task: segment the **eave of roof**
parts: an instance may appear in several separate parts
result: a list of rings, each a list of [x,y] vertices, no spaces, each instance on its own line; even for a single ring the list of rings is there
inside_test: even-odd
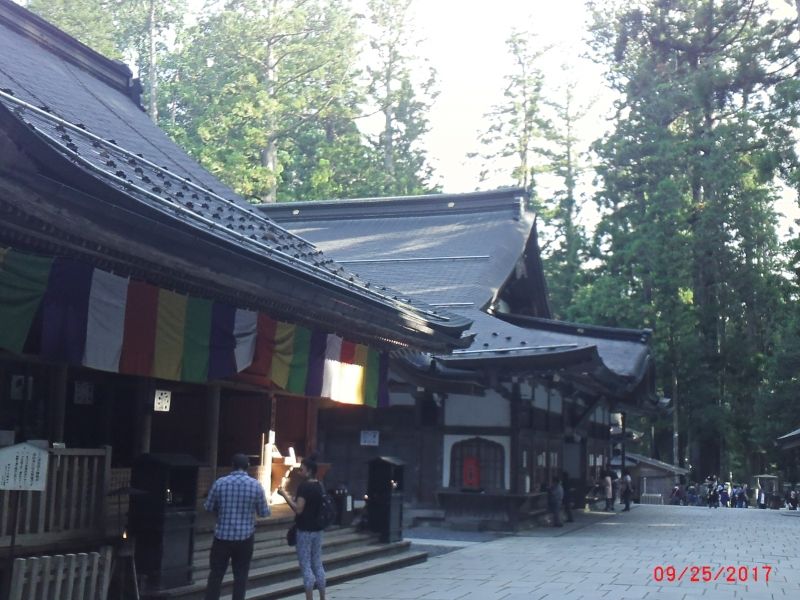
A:
[[[626,455],[626,463],[628,459],[638,463],[641,463],[673,473],[681,475],[685,475],[689,473],[689,470],[684,468],[673,465],[659,460],[635,453],[627,452]],[[621,464],[621,457],[615,456],[612,460],[613,465]]]
[[[24,9],[0,0],[0,111],[4,123],[20,143],[37,149],[31,154],[46,175],[57,168],[67,176],[67,184],[78,190],[92,189],[98,198],[115,197],[133,212],[152,218],[156,215],[174,227],[186,229],[248,257],[259,257],[267,268],[278,269],[336,292],[329,304],[346,297],[363,307],[356,314],[368,319],[378,316],[381,328],[393,327],[397,338],[421,349],[443,351],[469,343],[460,337],[470,323],[461,316],[451,315],[362,280],[322,255],[312,244],[290,233],[264,217],[193,161],[150,121],[130,93],[130,70],[115,61],[109,61]]]
[[[339,220],[430,216],[494,212],[500,210],[510,210],[521,215],[523,211],[523,202],[527,195],[523,188],[511,187],[493,190],[462,193],[440,193],[423,195],[289,202],[257,205],[258,208],[277,221],[286,223],[322,220]]]
[[[561,326],[553,321],[528,318],[516,318],[517,324],[509,322],[505,314],[503,319],[476,310],[458,309],[460,313],[474,322],[468,333],[474,335],[473,343],[469,348],[456,351],[451,355],[441,359],[453,365],[485,360],[512,366],[523,366],[528,357],[540,357],[547,354],[589,351],[595,359],[606,371],[605,378],[618,378],[625,383],[625,387],[633,387],[645,376],[649,363],[649,333],[629,331],[615,332],[609,329],[566,323]]]
[[[184,230],[228,248],[243,256],[249,255],[261,261],[265,268],[277,268],[316,285],[321,285],[340,294],[357,298],[365,310],[364,319],[377,318],[382,326],[393,324],[397,339],[423,349],[442,348],[445,352],[454,346],[464,345],[460,335],[469,324],[465,318],[426,308],[420,302],[412,306],[371,287],[368,283],[344,276],[341,269],[307,242],[295,239],[285,231],[279,239],[280,228],[263,219],[267,235],[284,243],[275,247],[265,244],[243,244],[244,235],[230,232],[208,219],[196,219],[192,210],[181,210],[180,204],[148,192],[141,185],[125,185],[132,177],[107,179],[105,170],[94,168],[92,160],[99,156],[121,168],[123,161],[105,151],[89,150],[83,140],[78,139],[80,133],[60,134],[67,137],[59,143],[52,135],[58,130],[45,128],[46,119],[36,121],[35,125],[23,121],[4,108],[4,102],[0,97],[0,123],[50,171],[56,173],[58,180],[90,191],[99,201],[95,208],[102,211],[104,205],[126,208],[131,214],[158,221],[166,226]],[[147,179],[151,177],[162,187],[169,186],[170,174],[158,178],[145,166],[138,176]],[[237,215],[248,214],[229,204],[227,209]],[[285,251],[290,249],[301,254],[303,261]],[[174,189],[187,189],[177,178]],[[142,159],[136,159],[136,170],[145,163]],[[132,172],[134,165],[126,165],[126,169]]]
[[[789,433],[777,438],[777,441],[781,446],[784,450],[800,447],[800,428]]]

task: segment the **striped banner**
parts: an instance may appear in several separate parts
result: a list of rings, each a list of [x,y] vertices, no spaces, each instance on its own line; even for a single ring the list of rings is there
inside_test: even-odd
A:
[[[204,382],[208,380],[210,352],[210,345],[212,314],[212,304],[210,300],[188,297],[186,312],[186,322],[184,334],[184,350],[181,379],[185,381],[196,382]]]
[[[42,303],[42,321],[40,355],[49,360],[65,362],[74,365],[81,365],[84,355],[88,322],[88,315],[92,274],[93,269],[87,265],[70,260],[58,258],[54,262],[50,271],[47,287]]]
[[[161,379],[179,380],[181,378],[188,297],[161,288],[158,295],[158,311],[156,319],[156,325],[154,361],[152,373],[154,377]]]
[[[159,294],[159,289],[149,284],[137,281],[131,281],[128,287],[124,324],[123,343],[120,361],[120,372],[147,377],[151,376],[153,369],[153,361],[156,337]]]
[[[45,293],[53,260],[21,253],[9,248],[3,253],[0,268],[0,347],[21,354]]]
[[[273,319],[264,313],[234,307],[224,303],[192,297],[119,276],[65,258],[49,259],[0,248],[0,347],[21,354],[36,346],[46,359],[111,372],[168,380],[200,383],[232,377],[267,387],[276,387],[294,394],[328,398],[341,402],[375,407],[388,405],[388,356],[363,345],[346,340],[338,336]]]
[[[92,277],[87,315],[87,326],[83,365],[87,367],[107,371],[118,372],[123,345],[125,317],[129,280],[94,268]]]

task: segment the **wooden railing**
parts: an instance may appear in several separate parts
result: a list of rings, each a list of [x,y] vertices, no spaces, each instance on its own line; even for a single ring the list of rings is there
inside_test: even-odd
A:
[[[26,558],[19,558],[14,561],[10,590],[10,600],[107,600],[111,569],[111,548],[107,546],[98,552]]]
[[[88,535],[99,534],[105,530],[106,505],[111,457],[111,447],[100,449],[50,449],[47,484],[45,492],[20,492],[16,529],[16,543],[21,546],[45,544],[49,542],[84,538]],[[13,528],[12,492],[0,491],[0,547],[9,545]]]

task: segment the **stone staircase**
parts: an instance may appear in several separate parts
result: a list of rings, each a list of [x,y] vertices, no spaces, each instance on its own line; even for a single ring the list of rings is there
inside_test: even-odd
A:
[[[332,527],[325,532],[323,540],[323,557],[328,585],[425,561],[428,553],[413,550],[407,541],[386,544],[378,543],[376,535],[359,532],[350,527]],[[247,600],[265,600],[290,596],[303,591],[302,581],[294,549],[286,544],[285,535],[293,520],[290,516],[278,516],[258,521],[254,552],[249,574]],[[213,523],[199,524],[195,535],[194,584],[150,594],[147,598],[163,600],[203,600],[208,572],[209,555],[213,536]],[[230,568],[223,581],[222,600],[230,600],[233,579]]]

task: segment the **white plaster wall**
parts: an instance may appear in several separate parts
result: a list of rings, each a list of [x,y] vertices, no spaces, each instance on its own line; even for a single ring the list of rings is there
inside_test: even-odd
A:
[[[492,391],[487,391],[486,395],[481,397],[464,395],[448,395],[444,404],[444,423],[448,426],[473,426],[496,427],[510,427],[510,406],[508,401]]]
[[[561,394],[557,390],[552,390],[550,397],[550,412],[556,414],[561,414],[563,409],[562,408],[563,403]]]
[[[536,385],[534,392],[533,406],[538,409],[547,410],[548,406],[547,395],[547,388],[542,385]]]
[[[409,393],[390,393],[390,406],[415,406],[415,398]]]
[[[454,444],[471,438],[478,437],[501,444],[504,449],[504,479],[506,491],[510,489],[510,436],[457,435],[445,434],[443,441],[443,450],[442,487],[449,487],[450,475],[450,461],[451,451]]]

